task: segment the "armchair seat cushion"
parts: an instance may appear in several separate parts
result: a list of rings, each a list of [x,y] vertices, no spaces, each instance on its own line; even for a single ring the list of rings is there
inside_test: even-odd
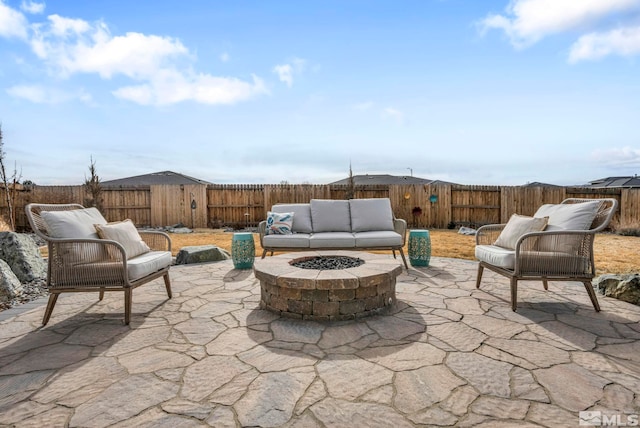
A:
[[[513,270],[515,265],[515,250],[505,248],[493,245],[477,245],[475,248],[475,256],[478,260],[500,268]]]
[[[170,266],[172,263],[172,259],[171,252],[167,251],[150,251],[132,258],[127,261],[127,270],[130,281],[134,281]]]
[[[385,247],[402,246],[403,242],[403,239],[401,235],[393,231],[383,230],[385,231],[377,231],[359,232],[354,234],[355,238],[355,246],[361,248]]]
[[[322,233],[316,233],[312,234],[309,240],[309,248],[343,248],[347,249],[356,247],[354,234],[347,232],[324,232]]]
[[[294,233],[287,235],[265,235],[263,238],[263,245],[268,248],[309,248],[309,240],[311,235],[307,233]]]

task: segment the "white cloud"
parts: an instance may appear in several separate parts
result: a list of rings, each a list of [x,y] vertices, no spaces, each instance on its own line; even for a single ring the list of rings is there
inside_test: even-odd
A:
[[[127,33],[123,36],[112,36],[106,24],[99,22],[93,25],[79,19],[71,19],[53,15],[48,17],[50,25],[46,27],[40,27],[30,42],[36,55],[58,71],[68,76],[74,73],[97,73],[104,78],[110,78],[118,73],[132,78],[139,79],[151,76],[172,58],[188,55],[188,50],[180,41],[167,37],[137,33]]]
[[[402,124],[404,121],[404,114],[400,111],[394,108],[388,107],[383,110],[382,114],[383,118],[387,118],[391,119],[395,121],[399,124]]]
[[[165,105],[189,100],[207,104],[232,104],[268,92],[262,80],[257,75],[246,81],[231,77],[220,77],[193,71],[191,63],[196,59],[179,40],[171,37],[129,32],[122,35],[112,35],[106,23],[100,21],[91,23],[81,19],[69,18],[54,14],[47,17],[47,21],[29,25],[21,13],[4,5],[0,0],[0,36],[21,37],[27,41],[35,55],[47,65],[51,74],[59,78],[69,78],[75,74],[97,74],[104,79],[110,79],[116,76],[126,76],[136,83],[112,91],[114,96],[145,105]],[[36,102],[58,102],[65,99],[64,92],[57,92],[36,86],[16,86],[9,91],[12,95]],[[37,11],[39,3],[23,2],[23,8]],[[225,52],[220,59],[229,60]],[[67,99],[80,97],[66,95]]]
[[[279,80],[287,84],[288,87],[292,87],[293,83],[293,67],[289,64],[284,64],[282,65],[277,65],[273,67],[273,72],[277,74],[279,78]]]
[[[574,63],[584,60],[596,60],[610,55],[629,56],[640,54],[640,27],[634,28],[625,28],[613,30],[605,33],[591,33],[582,36],[572,45],[569,56],[569,62]]]
[[[5,5],[3,1],[0,0],[0,37],[10,38],[15,37],[23,39],[26,39],[28,35],[28,22],[23,14]]]
[[[17,85],[7,89],[6,92],[11,96],[24,99],[34,103],[43,104],[57,104],[67,102],[73,100],[79,100],[86,103],[90,103],[92,99],[90,95],[84,91],[80,91],[76,93],[71,93],[55,88],[49,88],[39,85]]]
[[[221,62],[228,62],[230,59],[230,57],[228,53],[227,52],[223,52],[219,57]]]
[[[117,97],[145,105],[166,105],[191,100],[205,104],[232,104],[249,99],[257,95],[268,93],[263,81],[255,75],[252,82],[246,82],[239,79],[218,77],[207,74],[187,74],[172,70],[164,70],[152,77],[148,83],[120,88],[112,93]]]
[[[640,168],[640,149],[628,147],[623,148],[618,148],[598,150],[594,151],[591,156],[593,160],[600,164],[617,167],[627,167]]]
[[[44,12],[46,6],[45,3],[40,3],[32,1],[31,0],[27,1],[23,0],[21,4],[20,8],[24,11],[31,14],[40,14]]]
[[[293,58],[289,63],[281,64],[274,66],[272,71],[278,75],[280,81],[284,82],[289,87],[293,87],[293,80],[294,74],[298,74],[303,72],[306,67],[306,60],[298,58]]]
[[[615,14],[640,10],[640,0],[511,0],[507,7],[505,15],[489,15],[479,23],[482,34],[491,29],[503,30],[510,40],[514,47],[519,48],[530,46],[548,35],[581,28]]]
[[[369,110],[374,106],[374,103],[370,101],[368,101],[364,102],[358,103],[352,106],[356,110],[364,111]]]

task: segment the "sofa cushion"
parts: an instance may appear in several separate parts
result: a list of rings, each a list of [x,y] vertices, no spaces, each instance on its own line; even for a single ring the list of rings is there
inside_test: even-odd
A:
[[[349,232],[324,232],[322,233],[314,233],[309,240],[309,248],[355,248],[355,238],[353,234]]]
[[[100,239],[112,240],[118,242],[125,248],[127,259],[130,259],[150,251],[149,247],[142,239],[130,218],[123,221],[104,224],[96,224],[94,225]],[[107,250],[117,252],[117,247],[113,246]],[[114,254],[109,254],[115,257],[119,257]]]
[[[373,198],[371,199],[353,199],[349,200],[351,219],[352,232],[381,231],[394,231],[393,214],[389,198]]]
[[[292,234],[292,226],[294,219],[294,213],[290,212],[282,213],[269,211],[267,214],[266,226],[265,235],[287,235]]]
[[[491,245],[477,245],[475,248],[475,256],[477,260],[485,262],[491,265],[507,269],[514,269],[515,263],[515,250],[507,249],[502,247]]]
[[[545,229],[548,221],[548,217],[531,217],[513,214],[498,237],[494,244],[494,245],[509,249],[515,249],[516,243],[521,236],[527,233],[541,231]]]
[[[400,247],[404,243],[401,235],[393,231],[384,230],[386,231],[371,231],[354,233],[356,247],[360,248],[391,247]]]
[[[310,234],[300,233],[296,233],[288,235],[265,235],[263,238],[263,243],[264,247],[269,248],[309,248],[309,244]]]
[[[313,199],[310,202],[311,215],[314,233],[321,232],[351,232],[349,204],[349,200],[335,200]]]
[[[311,233],[313,230],[311,216],[310,204],[277,204],[272,206],[271,212],[286,213],[290,212],[294,214],[293,218],[292,229],[292,233]]]

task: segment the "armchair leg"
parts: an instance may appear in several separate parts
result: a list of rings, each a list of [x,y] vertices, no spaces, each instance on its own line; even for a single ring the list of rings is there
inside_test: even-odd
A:
[[[476,288],[479,289],[484,268],[484,267],[481,262],[480,264],[479,262],[478,267],[476,283]]]
[[[43,319],[42,326],[46,325],[49,321],[54,307],[57,301],[57,300],[59,293],[52,293],[49,297],[48,302]]]
[[[397,257],[396,252],[393,248],[392,250],[392,254],[395,260]]]
[[[131,314],[132,298],[132,288],[127,286],[124,290],[125,304],[125,320],[124,318],[125,325],[129,325],[130,323]]]
[[[404,252],[402,248],[400,248],[399,251],[405,267],[407,271],[409,269],[406,258]]]
[[[583,283],[592,303],[593,306],[596,312],[600,312],[600,308],[598,300],[592,285],[591,281],[584,281]]]
[[[548,281],[544,279],[541,281],[543,282],[543,286],[545,290],[548,290]]]
[[[104,297],[105,292],[104,288],[100,288],[99,295],[99,300],[102,301]]]
[[[264,259],[267,253],[267,250],[263,250],[262,254],[261,259]]]
[[[172,298],[172,293],[170,279],[168,271],[163,277],[167,293],[168,297],[168,298]]]
[[[510,280],[511,296],[511,301],[512,311],[516,312],[517,308],[517,279],[512,277]]]

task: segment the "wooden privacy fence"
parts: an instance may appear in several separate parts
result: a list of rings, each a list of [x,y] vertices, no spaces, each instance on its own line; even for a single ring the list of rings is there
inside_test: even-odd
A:
[[[345,185],[161,185],[134,187],[104,188],[101,197],[102,211],[109,222],[130,218],[136,225],[158,227],[179,224],[192,228],[254,227],[265,218],[268,210],[276,203],[306,203],[313,199],[346,199],[351,193],[354,198],[389,198],[396,217],[405,219],[411,228],[456,228],[462,226],[477,227],[484,224],[505,223],[513,213],[532,215],[541,204],[558,203],[569,197],[590,198],[610,197],[619,200],[619,209],[614,219],[613,225],[640,228],[640,188],[593,189],[579,187],[535,186],[406,185],[372,185],[356,186],[352,189]],[[28,229],[24,208],[29,202],[48,203],[79,203],[87,206],[89,198],[83,186],[35,186],[15,192],[14,208],[17,230]],[[8,211],[4,190],[0,189],[0,215],[7,219]]]

